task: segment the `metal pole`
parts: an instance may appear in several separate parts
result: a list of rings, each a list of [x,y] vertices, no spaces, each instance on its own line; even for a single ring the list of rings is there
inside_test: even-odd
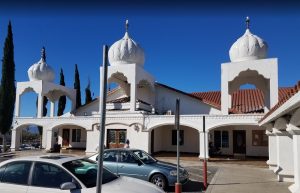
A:
[[[176,99],[176,104],[175,121],[175,127],[177,131],[177,183],[175,185],[175,193],[181,193],[181,184],[179,178],[179,173],[181,172],[179,172],[180,158],[179,160],[180,156],[179,146],[180,144],[179,145],[180,135],[180,128],[179,130],[180,120],[179,122],[180,116],[179,117],[180,111],[180,99]]]
[[[103,90],[99,92],[102,92],[102,96],[100,100],[101,112],[100,116],[101,118],[100,126],[99,130],[100,134],[99,139],[99,146],[98,165],[97,180],[96,193],[101,193],[102,188],[103,168],[103,157],[104,145],[105,127],[106,109],[106,105],[107,85],[107,67],[108,63],[107,59],[108,51],[108,47],[109,46],[105,45],[103,47],[103,65],[102,63],[103,68],[103,72],[101,75],[103,79],[102,80],[102,86]]]
[[[206,136],[205,125],[206,127],[205,122],[205,116],[203,116],[203,126],[204,142],[204,153],[203,168],[203,173],[204,183],[203,181],[204,186],[204,190],[208,189],[207,188],[207,167],[206,152]]]

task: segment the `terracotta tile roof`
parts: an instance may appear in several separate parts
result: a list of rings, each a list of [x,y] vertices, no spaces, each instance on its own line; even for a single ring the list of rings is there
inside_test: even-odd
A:
[[[259,122],[261,122],[269,116],[281,106],[293,96],[297,93],[300,92],[300,81],[298,81],[298,83],[288,91],[286,91],[285,95],[279,99],[279,102],[272,108],[270,110]]]
[[[255,89],[242,89],[237,91],[232,94],[232,108],[228,111],[231,113],[263,113],[264,111],[264,98],[263,93],[261,90]],[[212,91],[210,92],[198,92],[190,93],[193,95],[197,97],[203,101],[216,107],[221,110],[221,92],[219,91]],[[287,95],[294,88],[279,88],[279,101]]]

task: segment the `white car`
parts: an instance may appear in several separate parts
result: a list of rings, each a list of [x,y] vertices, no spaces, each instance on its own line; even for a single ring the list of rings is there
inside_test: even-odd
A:
[[[53,156],[43,155],[45,156],[26,157],[18,158],[5,161],[0,164],[0,192],[3,193],[77,193],[96,193],[97,169],[97,163],[87,159],[70,156],[62,156],[64,155]],[[103,167],[103,178],[102,193],[139,193],[141,192],[146,193],[163,193],[163,191],[151,183],[128,177],[118,177]]]

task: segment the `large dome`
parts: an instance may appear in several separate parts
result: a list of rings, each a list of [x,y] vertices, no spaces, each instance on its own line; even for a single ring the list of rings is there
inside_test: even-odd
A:
[[[262,59],[266,58],[267,54],[268,45],[267,44],[264,40],[257,36],[251,33],[249,29],[249,20],[247,17],[247,27],[246,31],[243,36],[238,39],[231,47],[229,51],[230,60],[233,62],[236,62],[248,60],[253,60]]]
[[[46,59],[45,48],[42,48],[42,55],[40,60],[36,63],[31,66],[28,70],[28,76],[30,81],[42,80],[50,82],[53,82],[55,77],[55,74],[53,69],[46,63]]]
[[[108,57],[109,61],[112,66],[120,65],[133,64],[137,64],[141,66],[143,66],[145,60],[144,51],[139,45],[138,43],[137,43],[132,39],[130,37],[127,30],[128,26],[128,21],[126,21],[126,32],[123,38],[113,44],[110,48],[108,52]]]

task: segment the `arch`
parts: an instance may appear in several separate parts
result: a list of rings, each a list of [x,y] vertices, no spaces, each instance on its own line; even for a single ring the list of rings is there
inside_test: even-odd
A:
[[[171,126],[172,124],[174,127],[174,122],[163,122],[165,123],[160,123],[153,125],[152,126],[147,128],[148,131],[150,132],[155,129],[159,127],[167,126]],[[184,126],[192,128],[198,131],[202,131],[200,129],[195,127],[194,125],[183,122],[180,122],[180,126]]]
[[[177,136],[177,131],[174,127],[174,122],[173,124],[169,124],[163,123],[165,124],[158,124],[150,128],[149,129],[149,150],[151,153],[168,152],[176,152]],[[189,153],[193,153],[197,155],[198,157],[200,150],[200,134],[199,130],[194,127],[187,126],[186,124],[180,124],[180,146],[181,152]]]
[[[26,93],[29,92],[33,92],[37,94],[39,94],[39,92],[34,89],[36,88],[29,86],[27,87],[26,87],[19,91],[19,96],[21,96]]]
[[[266,94],[268,79],[266,78],[262,75],[256,70],[250,70],[249,68],[246,70],[241,72],[231,80],[229,80],[229,92],[231,95],[234,91],[238,90],[241,85],[247,84],[251,84],[255,86],[257,88],[261,90]]]
[[[257,74],[255,75],[259,75],[266,79],[270,79],[270,77],[265,73],[260,73],[259,70],[250,68],[246,66],[244,66],[246,67],[240,70],[242,71],[237,71],[233,72],[228,80],[229,82],[234,80],[237,76],[238,77],[242,75],[245,75],[245,72],[251,72]]]
[[[297,127],[299,127],[300,125],[300,108],[298,108],[293,114],[291,118],[290,123],[291,124]]]
[[[28,123],[21,124],[13,128],[15,130],[23,129],[24,128],[31,125],[35,125],[40,127],[44,127],[43,126],[42,124],[38,124],[33,122],[26,122]]]
[[[206,130],[209,131],[210,131],[219,127],[232,126],[244,125],[255,126],[258,124],[254,123],[241,123],[231,122],[227,122],[229,123],[225,123],[219,124],[220,123],[209,125],[207,126]]]
[[[115,82],[119,84],[122,83],[128,83],[128,81],[129,83],[128,78],[124,73],[118,71],[113,73],[108,77],[108,83],[113,82]]]

